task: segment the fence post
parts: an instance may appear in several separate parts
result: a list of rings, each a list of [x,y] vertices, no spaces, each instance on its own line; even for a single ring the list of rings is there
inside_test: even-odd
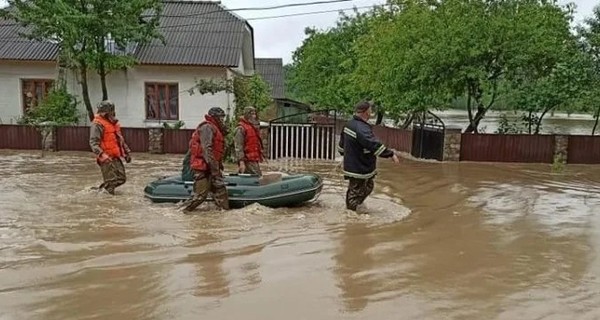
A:
[[[455,127],[447,126],[445,129],[444,136],[443,157],[443,161],[460,161],[461,145],[461,141],[462,135],[460,127]]]
[[[150,128],[149,131],[149,153],[154,154],[160,154],[164,153],[164,133],[162,128]]]
[[[561,135],[555,135],[554,138],[554,162],[560,162],[565,165],[568,161],[568,154],[569,136]]]

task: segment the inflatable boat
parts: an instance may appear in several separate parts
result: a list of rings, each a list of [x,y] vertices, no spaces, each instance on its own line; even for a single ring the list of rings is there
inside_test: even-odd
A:
[[[262,176],[243,174],[228,174],[224,176],[229,198],[230,208],[241,208],[254,203],[273,208],[282,207],[293,207],[317,200],[322,190],[323,184],[321,177],[313,173],[288,175],[280,173],[270,173]],[[148,184],[144,189],[145,197],[156,203],[176,203],[189,199],[193,192],[193,181],[186,179],[182,179],[182,174],[160,178]],[[213,201],[210,194],[206,201]]]

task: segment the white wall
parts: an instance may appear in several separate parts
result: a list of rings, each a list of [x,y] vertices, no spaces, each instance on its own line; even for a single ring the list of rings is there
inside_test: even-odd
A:
[[[170,82],[177,83],[179,87],[179,120],[185,121],[185,128],[193,128],[200,122],[211,107],[217,106],[227,110],[229,105],[233,113],[233,101],[231,95],[221,92],[214,95],[209,94],[201,95],[197,93],[190,96],[186,90],[192,87],[195,83],[195,79],[224,78],[228,77],[228,71],[224,68],[189,67],[169,66],[137,66],[126,71],[114,71],[106,77],[109,97],[116,105],[117,116],[124,127],[142,127],[163,126],[157,121],[145,120],[145,97],[144,82]],[[57,79],[57,69],[55,63],[17,62],[0,61],[0,121],[5,124],[16,123],[17,119],[23,115],[22,104],[21,79],[26,78],[49,79]],[[89,121],[83,101],[78,73],[70,72],[67,79],[69,91],[76,96],[80,102],[79,109],[81,116],[81,125],[88,125]],[[91,100],[94,110],[102,95],[100,80],[96,73],[90,72],[88,76],[88,86]]]
[[[57,75],[56,65],[53,63],[31,62],[12,62],[2,61],[0,64],[0,123],[5,124],[15,124],[19,118],[23,115],[21,83],[21,79],[55,79]]]
[[[225,78],[227,74],[226,69],[222,68],[191,67],[185,66],[137,66],[126,71],[113,71],[107,77],[107,84],[109,99],[115,103],[117,116],[124,127],[150,127],[161,126],[164,121],[146,120],[145,97],[145,82],[154,82],[177,83],[179,91],[179,120],[185,122],[185,128],[193,128],[204,119],[205,115],[211,107],[217,106],[226,110],[228,105],[228,98],[225,92],[201,95],[197,93],[191,95],[186,91],[195,85],[195,79]],[[95,73],[88,75],[88,83],[91,101],[94,108],[102,97],[100,78]],[[81,100],[81,89],[79,83],[79,77],[72,75],[69,82],[71,91]]]

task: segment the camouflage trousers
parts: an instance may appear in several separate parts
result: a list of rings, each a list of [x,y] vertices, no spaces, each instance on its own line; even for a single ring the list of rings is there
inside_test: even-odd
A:
[[[190,212],[196,209],[200,205],[205,202],[210,191],[214,200],[218,207],[227,210],[229,209],[229,200],[227,191],[223,177],[214,177],[205,173],[200,173],[195,175],[194,188],[194,192],[192,197],[183,203],[183,212]]]
[[[240,173],[247,174],[253,174],[262,175],[259,162],[250,161],[246,161],[245,164],[245,171]]]
[[[122,160],[117,158],[107,162],[99,164],[100,168],[103,178],[103,182],[98,189],[104,189],[113,196],[116,188],[122,185],[126,182],[126,175],[125,168],[123,164]]]
[[[348,189],[346,195],[346,208],[350,210],[356,211],[358,205],[362,204],[366,199],[372,192],[374,188],[374,178],[365,179],[349,178],[349,182]]]

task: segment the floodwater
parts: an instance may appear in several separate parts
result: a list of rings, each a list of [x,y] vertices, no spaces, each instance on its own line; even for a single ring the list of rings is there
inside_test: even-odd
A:
[[[553,173],[548,165],[445,163],[405,160],[399,167],[383,160],[374,195],[366,201],[362,216],[344,211],[344,183],[335,164],[272,162],[266,170],[310,171],[322,174],[327,184],[318,201],[304,208],[276,210],[257,206],[221,213],[209,206],[188,217],[177,212],[172,204],[154,205],[141,196],[144,185],[159,176],[179,172],[181,156],[137,154],[127,168],[130,180],[113,196],[89,190],[100,183],[100,174],[89,153],[49,153],[42,159],[39,152],[0,151],[0,320],[35,319],[349,319],[600,319],[600,167],[568,166],[563,172]]]
[[[540,133],[545,134],[591,135],[595,122],[595,120],[591,114],[573,114],[569,115],[558,112],[553,115],[548,113],[542,121],[542,125],[540,129]],[[481,121],[479,128],[479,133],[496,133],[499,127],[500,115],[505,114],[510,121],[518,125],[521,129],[526,130],[526,128],[523,124],[520,113],[515,113],[511,111],[505,112],[490,110]],[[467,128],[469,124],[466,110],[447,110],[440,112],[435,112],[442,120],[446,126],[458,127],[463,130]]]

